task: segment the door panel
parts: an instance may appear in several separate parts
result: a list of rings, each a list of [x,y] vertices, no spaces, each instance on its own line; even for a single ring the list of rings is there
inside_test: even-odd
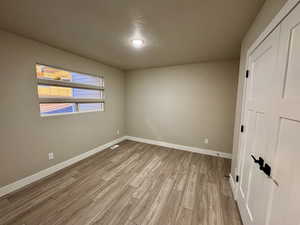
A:
[[[248,198],[248,207],[253,216],[254,221],[262,221],[265,214],[265,209],[267,206],[267,201],[264,196],[267,195],[267,189],[262,189],[262,187],[266,187],[267,183],[265,183],[265,176],[263,172],[258,169],[259,166],[253,163],[253,159],[251,163],[254,166],[251,179],[251,182],[249,183]],[[260,157],[265,158],[266,140],[267,139],[266,132],[266,124],[265,117],[264,113],[256,113],[256,125],[254,142],[254,146],[252,154]]]
[[[288,31],[289,39],[288,49],[289,53],[288,60],[286,67],[287,67],[286,79],[286,83],[284,91],[284,97],[288,98],[293,97],[300,97],[300,75],[299,77],[300,65],[299,61],[300,59],[300,23],[298,23]]]
[[[253,81],[253,86],[251,92],[252,93],[251,100],[256,102],[259,103],[264,103],[268,99],[270,83],[272,74],[270,74],[271,70],[274,68],[274,47],[273,43],[269,43],[272,45],[266,46],[261,46],[261,48],[265,47],[262,52],[259,52],[262,49],[257,49],[258,53],[259,51],[258,55],[257,56],[254,52],[254,60],[252,63],[251,73],[255,75],[253,77],[252,75]],[[266,44],[268,43],[263,43]],[[266,105],[261,105],[264,106]]]
[[[300,56],[300,6],[298,5],[282,23],[281,28],[280,46],[278,55],[280,64],[278,66],[279,76],[276,82],[278,91],[276,93],[277,99],[274,103],[274,122],[273,133],[271,143],[274,150],[274,170],[272,175],[277,181],[279,186],[273,185],[268,223],[268,225],[300,225],[300,203],[300,174],[300,122]]]
[[[266,178],[264,173],[259,169],[259,165],[254,163],[254,161],[251,157],[251,155],[257,157],[268,158],[269,131],[269,125],[272,113],[270,109],[273,88],[270,88],[275,70],[278,49],[279,33],[279,27],[251,54],[249,62],[250,75],[247,80],[245,112],[246,112],[245,122],[246,128],[245,127],[246,133],[241,146],[246,146],[242,150],[242,161],[240,170],[241,178],[238,190],[238,203],[243,221],[245,225],[264,225],[266,217],[268,203],[271,186],[270,181]]]
[[[272,203],[273,207],[271,214],[271,219],[269,223],[271,225],[300,225],[299,208],[300,196],[299,192],[300,188],[300,179],[299,177],[300,165],[299,161],[300,157],[300,152],[299,148],[300,144],[300,140],[299,136],[300,132],[300,122],[282,118],[280,121],[279,129],[277,153],[278,161],[276,179],[279,183],[279,187],[275,187],[273,195],[274,199]]]
[[[245,113],[246,133],[242,140],[241,159],[240,169],[241,179],[238,191],[238,203],[243,221],[247,225],[300,225],[300,192],[300,113],[300,5],[298,5],[254,52],[250,56],[248,60],[250,71],[250,79],[246,84],[246,96]],[[271,175],[273,179],[268,178],[248,156],[253,153],[256,157],[261,156],[272,168]]]

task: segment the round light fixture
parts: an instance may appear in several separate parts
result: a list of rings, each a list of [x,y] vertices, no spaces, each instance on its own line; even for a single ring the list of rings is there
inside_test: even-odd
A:
[[[138,48],[140,48],[144,46],[144,41],[140,39],[134,39],[130,42],[132,42],[133,47]]]

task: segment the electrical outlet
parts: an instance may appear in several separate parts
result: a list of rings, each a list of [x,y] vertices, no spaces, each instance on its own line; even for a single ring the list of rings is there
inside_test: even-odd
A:
[[[208,144],[208,138],[204,138],[204,143],[207,144]]]
[[[117,135],[121,134],[120,133],[119,128],[117,131]]]
[[[48,153],[48,158],[49,160],[53,160],[54,158],[54,154],[55,153],[52,152]]]

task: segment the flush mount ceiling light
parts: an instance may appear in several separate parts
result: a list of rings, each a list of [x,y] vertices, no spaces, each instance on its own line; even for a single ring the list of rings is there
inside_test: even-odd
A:
[[[140,39],[133,39],[131,42],[133,46],[133,47],[138,48],[140,48],[144,46],[144,41]]]

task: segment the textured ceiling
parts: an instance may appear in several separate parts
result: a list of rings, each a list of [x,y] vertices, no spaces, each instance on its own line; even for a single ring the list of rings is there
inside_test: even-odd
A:
[[[265,0],[22,0],[0,0],[0,28],[34,39],[55,47],[123,69],[134,69],[190,63],[202,61],[238,58],[242,39]],[[130,44],[130,39],[141,38],[145,40],[145,47],[141,49],[134,49]]]

